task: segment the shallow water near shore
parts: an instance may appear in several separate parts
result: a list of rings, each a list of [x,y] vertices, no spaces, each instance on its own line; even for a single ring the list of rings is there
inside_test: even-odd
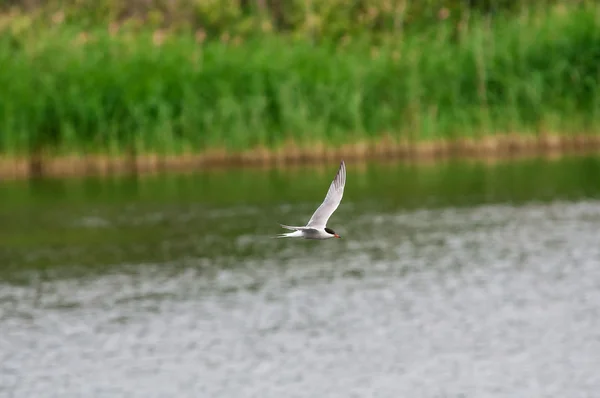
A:
[[[0,188],[0,396],[15,397],[399,397],[593,397],[600,387],[600,159],[591,156],[552,160],[535,159],[491,164],[455,161],[430,165],[407,165],[399,163],[348,163],[348,178],[344,201],[329,223],[343,238],[320,242],[270,238],[281,231],[277,223],[300,224],[306,222],[323,197],[338,165],[265,170],[247,169],[133,177],[56,179],[3,182]]]

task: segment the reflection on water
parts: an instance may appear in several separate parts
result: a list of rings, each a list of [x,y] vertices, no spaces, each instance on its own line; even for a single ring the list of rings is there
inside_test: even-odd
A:
[[[136,179],[54,181],[4,184],[0,192],[6,200],[0,214],[0,396],[31,397],[400,397],[593,397],[600,388],[600,214],[598,160],[582,159],[548,163],[537,161],[508,165],[454,164],[435,166],[370,165],[362,170],[349,164],[346,196],[330,223],[345,239],[320,242],[269,239],[279,231],[278,222],[303,223],[323,197],[337,164],[323,170],[257,171]]]

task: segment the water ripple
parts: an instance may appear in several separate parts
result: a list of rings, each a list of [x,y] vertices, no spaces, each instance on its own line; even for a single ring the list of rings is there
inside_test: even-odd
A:
[[[274,240],[242,232],[221,256],[188,254],[173,260],[126,264],[92,276],[46,278],[33,285],[1,284],[0,395],[35,397],[146,397],[338,397],[361,396],[396,397],[592,397],[600,388],[600,252],[600,202],[593,201],[518,205],[492,205],[366,214],[348,221],[346,239],[317,243]],[[259,210],[244,212],[244,224],[258,223],[264,215]],[[239,220],[223,212],[231,224]],[[194,244],[202,244],[199,237],[189,237]],[[352,236],[352,231],[361,231],[360,240]],[[227,244],[218,240],[205,243],[210,245]]]

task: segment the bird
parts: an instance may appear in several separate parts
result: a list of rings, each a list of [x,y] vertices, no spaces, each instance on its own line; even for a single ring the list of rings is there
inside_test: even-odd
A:
[[[305,226],[291,226],[280,224],[281,227],[295,232],[283,233],[276,236],[276,238],[299,238],[319,240],[323,240],[331,238],[342,238],[334,230],[326,226],[329,218],[338,207],[342,199],[346,180],[346,170],[344,161],[342,160],[338,170],[331,184],[324,200],[314,213],[311,218]]]

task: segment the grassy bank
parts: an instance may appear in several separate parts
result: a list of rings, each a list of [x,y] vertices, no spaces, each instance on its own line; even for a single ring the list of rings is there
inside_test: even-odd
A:
[[[375,46],[369,37],[353,36],[344,41],[313,41],[278,35],[263,35],[259,37],[225,36],[220,41],[205,40],[204,35],[121,28],[116,30],[100,25],[83,30],[83,26],[59,21],[54,26],[29,24],[27,19],[16,19],[4,26],[0,41],[0,152],[5,157],[96,155],[115,157],[127,155],[175,155],[195,153],[237,153],[249,150],[276,151],[282,148],[324,148],[354,145],[453,142],[464,138],[479,139],[509,132],[526,138],[548,132],[564,136],[600,132],[600,12],[591,7],[555,8],[508,17],[476,18],[458,29],[454,20],[444,20],[422,33],[388,37]]]
[[[550,7],[573,6],[595,6],[595,0],[577,0],[576,4],[569,0],[527,0],[523,1],[505,0],[389,0],[328,0],[321,1],[307,0],[141,0],[116,1],[111,0],[12,0],[0,2],[0,14],[26,15],[35,24],[75,23],[85,29],[100,25],[117,25],[126,24],[133,28],[166,29],[176,32],[184,32],[188,30],[201,31],[211,39],[226,36],[252,37],[257,35],[275,33],[310,39],[315,41],[367,34],[373,42],[389,35],[413,34],[438,24],[441,19],[467,25],[472,18],[493,17],[500,15],[516,16],[524,12],[540,12]]]

